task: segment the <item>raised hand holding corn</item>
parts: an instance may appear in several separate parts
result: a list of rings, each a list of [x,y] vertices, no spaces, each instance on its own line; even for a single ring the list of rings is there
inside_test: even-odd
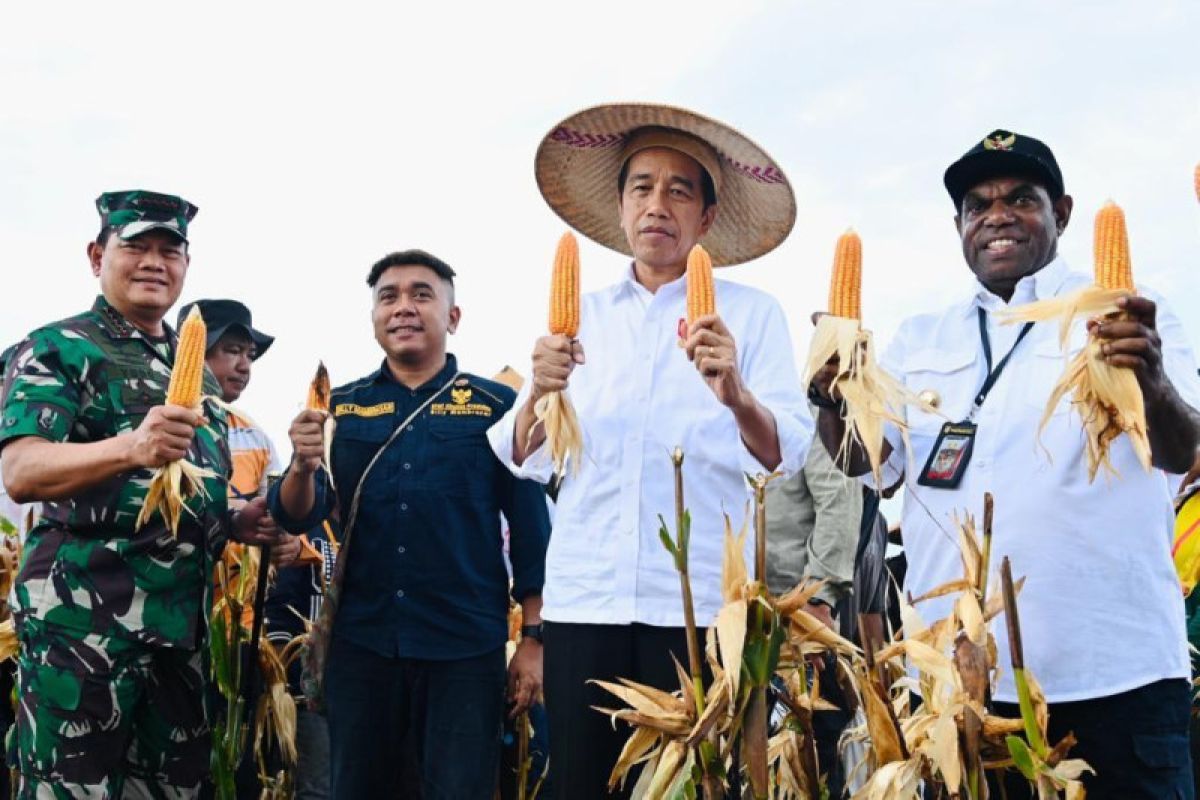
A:
[[[198,495],[208,498],[202,480],[208,473],[185,460],[196,426],[202,421],[199,412],[201,407],[206,335],[206,327],[198,307],[194,307],[181,327],[175,362],[169,382],[165,406],[151,410],[143,424],[146,429],[151,459],[148,464],[163,458],[152,478],[135,526],[140,528],[156,511],[160,511],[173,535],[177,535],[179,522],[188,500]]]

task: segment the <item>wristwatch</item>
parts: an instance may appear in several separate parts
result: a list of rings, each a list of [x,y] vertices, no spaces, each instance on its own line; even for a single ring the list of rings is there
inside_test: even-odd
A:
[[[520,630],[521,639],[528,638],[536,640],[539,644],[543,644],[543,624],[540,622],[536,624],[523,625]]]
[[[814,606],[824,606],[828,608],[833,609],[833,605],[827,601],[818,597],[814,596],[807,601],[808,604]]]
[[[817,407],[832,410],[840,410],[842,407],[842,403],[825,397],[820,393],[814,381],[808,388],[807,397],[810,402]]]

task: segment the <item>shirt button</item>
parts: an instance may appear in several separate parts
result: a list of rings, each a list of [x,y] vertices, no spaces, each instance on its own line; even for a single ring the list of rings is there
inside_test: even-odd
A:
[[[410,391],[410,396],[415,397],[417,396],[417,392],[415,391]]]
[[[403,511],[407,511],[408,507],[407,503],[401,503],[400,506],[400,510]]]
[[[406,548],[403,546],[401,546],[397,548],[397,552],[400,554],[404,554],[406,552]]]
[[[414,426],[410,424],[411,425],[407,426],[407,431],[411,432],[414,430]]]
[[[399,599],[403,599],[405,594],[403,590],[398,590],[396,593],[396,597]]]
[[[406,470],[410,470],[411,468],[411,464],[409,463],[404,463],[403,465],[403,469]]]

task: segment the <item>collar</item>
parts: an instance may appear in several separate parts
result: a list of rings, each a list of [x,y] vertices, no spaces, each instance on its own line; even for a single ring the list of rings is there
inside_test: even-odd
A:
[[[976,291],[969,301],[963,304],[962,309],[964,316],[974,315],[975,309],[981,307],[989,311],[999,310],[1009,305],[1017,305],[1055,297],[1062,289],[1069,274],[1069,266],[1062,256],[1058,255],[1048,264],[1036,272],[1021,279],[1016,285],[1011,301],[1007,304],[976,280],[974,284]]]
[[[445,363],[439,372],[423,384],[412,391],[420,392],[438,389],[457,373],[457,360],[453,353],[447,353]],[[392,374],[385,358],[380,367],[367,378],[374,383],[390,383],[401,385]]]
[[[659,292],[653,294],[636,279],[635,262],[631,261],[619,286],[620,290],[632,296],[640,295],[649,299],[663,293],[686,292],[686,271],[678,278],[660,287]]]
[[[150,341],[148,337],[119,312],[103,295],[98,295],[93,305],[92,310],[99,318],[101,326],[110,337],[117,339],[143,339]],[[168,341],[175,341],[177,335],[164,319],[163,323],[165,336]]]

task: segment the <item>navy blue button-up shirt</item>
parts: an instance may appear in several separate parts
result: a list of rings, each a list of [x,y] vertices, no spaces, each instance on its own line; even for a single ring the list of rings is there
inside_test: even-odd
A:
[[[270,508],[279,525],[290,532],[305,532],[330,514],[336,501],[342,523],[349,519],[349,505],[366,466],[397,426],[436,392],[434,400],[384,452],[366,479],[346,560],[346,574],[334,634],[386,656],[438,660],[468,658],[498,648],[506,641],[510,582],[502,551],[502,513],[511,530],[512,598],[518,600],[541,591],[550,524],[544,489],[534,482],[517,479],[493,456],[485,431],[513,405],[516,396],[508,386],[463,373],[449,388],[439,391],[457,373],[456,359],[450,354],[442,371],[426,384],[411,390],[394,379],[387,367],[332,392],[331,409],[336,421],[331,453],[336,499],[322,474],[317,474],[315,506],[305,519],[291,520],[281,507],[277,485],[270,494]]]

